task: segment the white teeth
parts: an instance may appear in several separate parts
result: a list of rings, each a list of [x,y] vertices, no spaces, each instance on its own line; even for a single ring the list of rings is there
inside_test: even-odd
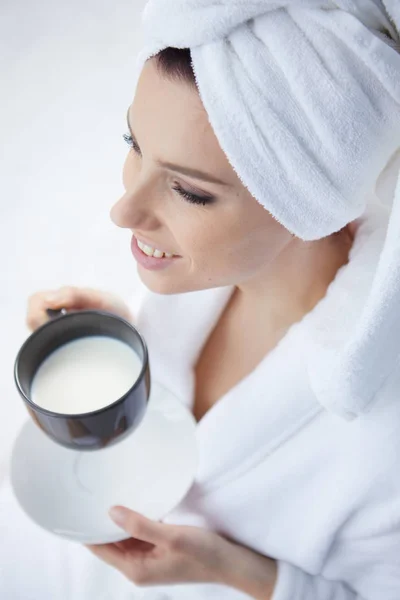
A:
[[[144,244],[142,251],[147,255],[151,257],[154,253],[154,249],[152,247],[145,245]]]
[[[166,258],[171,258],[175,255],[169,253],[165,253],[159,250],[149,246],[137,240],[138,247],[142,250],[142,252],[151,257],[159,258],[168,257]]]

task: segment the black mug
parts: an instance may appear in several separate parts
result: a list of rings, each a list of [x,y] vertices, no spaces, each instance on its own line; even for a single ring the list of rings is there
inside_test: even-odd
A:
[[[120,317],[103,311],[88,310],[84,311],[69,312],[50,321],[34,332],[22,346],[16,358],[14,371],[15,381],[19,392],[34,422],[54,441],[68,448],[81,451],[95,450],[103,448],[120,441],[139,426],[145,414],[150,394],[150,370],[147,346],[144,339],[135,327]],[[91,336],[107,336],[125,343],[135,351],[141,361],[142,366],[139,376],[132,381],[132,386],[120,399],[112,400],[106,407],[90,412],[79,414],[63,414],[43,408],[31,401],[31,387],[35,374],[43,362],[51,353],[70,341]]]

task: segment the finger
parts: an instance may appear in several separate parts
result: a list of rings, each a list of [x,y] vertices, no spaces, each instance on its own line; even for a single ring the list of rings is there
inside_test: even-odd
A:
[[[50,308],[56,310],[66,307],[70,307],[71,301],[66,293],[60,291],[46,291],[36,294],[29,299],[26,320],[27,325],[31,330],[35,330],[49,321],[49,316],[46,309]],[[67,293],[72,297],[72,291]]]
[[[135,556],[129,551],[121,549],[115,544],[110,544],[106,545],[87,545],[88,550],[92,552],[95,556],[110,566],[118,570],[131,581],[138,585],[145,585],[150,583],[149,577],[142,560],[135,560]]]
[[[161,523],[155,522],[125,507],[118,506],[112,508],[109,512],[110,516],[114,522],[132,536],[132,538],[155,545],[169,541],[170,535],[169,526]]]
[[[48,317],[44,310],[43,311],[37,312],[30,314],[28,314],[26,318],[26,324],[28,328],[32,331],[36,330],[37,329],[43,325],[48,321]]]
[[[48,319],[47,315],[45,311],[45,306],[43,301],[43,297],[52,292],[42,292],[42,293],[31,296],[28,301],[28,306],[26,316],[26,323],[29,328],[33,330],[39,327],[45,323]]]
[[[89,290],[72,286],[65,286],[43,298],[46,303],[46,306],[56,309],[65,308],[75,308],[77,309],[89,307],[93,293],[91,290]]]
[[[101,309],[106,310],[112,308],[115,303],[115,299],[112,299],[108,293],[98,290],[90,288],[82,288],[67,286],[60,289],[58,293],[55,301],[57,305],[55,308],[59,308],[63,307],[68,308],[73,308],[78,310],[85,309]]]
[[[114,544],[106,544],[104,545],[86,545],[87,549],[98,558],[106,563],[122,572],[125,572],[127,560],[125,551],[118,547]]]
[[[48,322],[49,317],[46,311],[49,308],[56,310],[63,308],[69,309],[102,308],[105,301],[105,294],[89,288],[79,288],[71,286],[65,286],[57,290],[53,290],[43,291],[35,294],[29,298],[26,318],[26,322],[29,329],[34,330]]]
[[[132,556],[140,554],[147,553],[151,552],[155,547],[154,545],[144,541],[133,538],[129,538],[120,542],[115,542],[115,545],[124,552],[128,553]]]
[[[81,288],[76,290],[76,296],[75,300],[79,308],[80,307],[84,307],[94,309],[102,310],[118,314],[130,322],[132,316],[129,309],[121,299],[111,293],[99,290],[88,288]]]

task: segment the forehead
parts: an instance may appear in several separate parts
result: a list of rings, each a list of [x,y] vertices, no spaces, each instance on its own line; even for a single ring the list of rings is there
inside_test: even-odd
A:
[[[151,59],[145,64],[138,82],[135,96],[130,111],[130,117],[136,129],[142,122],[148,125],[149,121],[154,123],[162,134],[165,131],[170,131],[173,127],[178,128],[180,134],[189,131],[193,133],[211,136],[213,133],[207,116],[196,89],[187,83],[177,80],[173,80],[159,72],[155,63],[155,59]]]
[[[147,61],[138,82],[135,97],[129,111],[130,122],[135,136],[142,150],[146,145],[149,153],[157,153],[162,160],[168,160],[185,158],[185,164],[195,161],[194,167],[199,166],[198,161],[202,161],[201,167],[215,173],[216,169],[224,172],[224,176],[231,176],[233,171],[220,147],[217,139],[209,122],[208,117],[195,87],[183,81],[173,80],[161,74],[152,60]]]

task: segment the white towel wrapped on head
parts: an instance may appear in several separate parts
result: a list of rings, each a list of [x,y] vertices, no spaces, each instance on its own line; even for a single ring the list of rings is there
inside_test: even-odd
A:
[[[143,17],[145,46],[139,57],[138,77],[145,60],[167,47],[190,48],[198,89],[211,124],[222,148],[239,177],[257,201],[291,232],[303,240],[315,240],[331,234],[363,214],[368,203],[375,200],[373,194],[378,178],[400,146],[400,51],[400,0],[148,0]],[[336,352],[324,352],[324,344],[310,357],[309,368],[314,390],[322,404],[346,418],[352,418],[364,411],[400,361],[400,184],[399,180],[387,238],[370,296],[349,338],[339,343]]]

